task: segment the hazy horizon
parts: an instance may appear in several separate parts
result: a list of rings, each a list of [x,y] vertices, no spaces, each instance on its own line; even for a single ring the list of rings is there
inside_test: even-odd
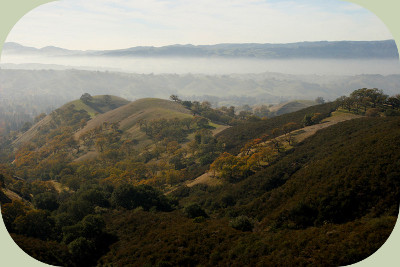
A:
[[[227,42],[225,43],[215,42],[199,44],[191,43],[180,43],[172,42],[167,44],[159,45],[155,44],[141,45],[134,45],[134,44],[121,47],[115,47],[111,49],[102,49],[77,47],[73,49],[62,46],[56,46],[51,44],[37,45],[31,45],[24,43],[13,41],[7,41],[3,44],[9,44],[13,43],[24,47],[37,49],[52,48],[58,48],[73,51],[81,51],[85,52],[90,51],[101,51],[122,50],[140,47],[150,47],[159,48],[173,46],[207,46],[224,45],[261,44],[261,45],[266,44],[276,45],[289,44],[307,43],[330,42],[368,42],[391,41],[396,41],[393,37],[392,38],[378,39],[362,39],[352,40],[348,39],[334,40],[326,40],[322,39],[320,40],[300,40],[289,42],[253,42],[246,41],[240,42]]]
[[[181,57],[129,57],[125,58],[121,57],[81,57],[77,56],[65,57],[55,57],[16,55],[3,55],[1,62],[2,68],[19,68],[18,65],[23,64],[20,68],[25,69],[32,69],[26,64],[44,64],[40,66],[33,67],[33,69],[57,69],[54,65],[58,65],[62,69],[67,69],[72,68],[105,71],[110,71],[134,73],[147,74],[161,74],[165,73],[176,74],[196,73],[203,74],[215,75],[228,74],[239,74],[273,72],[298,75],[303,74],[332,75],[349,75],[372,74],[388,75],[393,74],[400,74],[400,64],[399,60],[391,59],[281,59],[260,59],[238,58],[231,59],[225,58],[209,58],[193,57],[189,58]],[[7,67],[7,64],[18,64],[11,66]]]

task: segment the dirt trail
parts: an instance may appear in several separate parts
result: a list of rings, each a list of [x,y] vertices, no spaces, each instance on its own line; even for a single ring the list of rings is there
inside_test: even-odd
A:
[[[362,117],[362,116],[354,114],[337,111],[331,113],[333,115],[323,120],[318,124],[309,126],[296,130],[291,133],[297,142],[300,142],[313,135],[319,130],[324,128],[329,127],[340,122],[358,118]],[[223,183],[219,179],[214,177],[211,172],[207,172],[193,180],[187,182],[185,186],[191,187],[198,184],[217,185]],[[287,137],[284,135],[277,137],[276,139],[280,141],[284,140]],[[268,144],[272,141],[267,141],[264,145]]]
[[[293,131],[292,133],[295,138],[296,142],[300,142],[309,137],[313,135],[319,130],[324,128],[329,127],[340,122],[341,122],[362,117],[362,116],[354,114],[341,112],[339,111],[334,111],[330,117],[324,119],[321,123],[314,125],[309,126]],[[281,136],[277,139],[285,137]]]
[[[14,200],[18,200],[22,201],[23,200],[21,196],[20,196],[16,193],[8,189],[7,189],[3,188],[5,189],[0,189],[9,199]]]

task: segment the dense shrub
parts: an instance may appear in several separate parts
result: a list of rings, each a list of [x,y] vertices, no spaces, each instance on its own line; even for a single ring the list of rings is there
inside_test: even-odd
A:
[[[44,192],[46,193],[41,193],[35,196],[33,200],[34,204],[36,208],[51,211],[53,211],[59,208],[59,203],[57,197],[58,197],[57,194],[49,192]]]
[[[194,203],[195,204],[190,204],[184,208],[184,212],[187,217],[192,218],[201,217],[208,218],[208,216],[207,214],[198,204]]]
[[[19,216],[14,220],[15,228],[16,232],[24,235],[45,240],[52,238],[54,233],[54,227],[55,223],[53,219],[50,217],[50,213],[48,211],[40,210],[30,210],[25,215]]]
[[[148,210],[154,207],[158,210],[163,211],[168,211],[172,210],[172,206],[169,200],[160,192],[150,186],[146,185],[141,185],[136,187],[132,185],[128,184],[122,184],[121,186],[117,187],[114,191],[111,196],[111,201],[114,206],[118,207],[122,207],[126,209],[134,209],[138,207],[143,207],[143,209]]]
[[[247,216],[242,215],[235,218],[229,223],[229,227],[230,226],[235,229],[243,231],[252,231],[254,224]]]

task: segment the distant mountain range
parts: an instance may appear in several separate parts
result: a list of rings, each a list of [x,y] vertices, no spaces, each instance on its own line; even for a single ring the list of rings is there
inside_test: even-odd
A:
[[[336,41],[332,42],[326,41],[289,43],[285,44],[260,44],[256,43],[234,44],[196,45],[172,45],[160,47],[146,46],[141,46],[124,49],[110,50],[89,50],[85,51],[77,50],[70,50],[52,46],[48,46],[40,49],[21,45],[17,43],[8,42],[4,44],[3,53],[10,54],[30,54],[52,56],[97,56],[152,57],[213,57],[236,58],[258,58],[269,59],[307,58],[362,59],[360,58],[385,59],[398,59],[399,54],[394,40],[386,40],[382,41]]]

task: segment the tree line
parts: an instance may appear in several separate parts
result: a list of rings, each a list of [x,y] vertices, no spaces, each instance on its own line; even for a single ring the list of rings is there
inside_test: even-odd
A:
[[[400,105],[400,94],[392,96],[385,95],[382,90],[375,88],[371,89],[365,88],[354,90],[349,96],[344,96],[340,97],[336,100],[339,106],[346,110],[360,114],[371,116],[378,116],[380,112],[384,111],[385,115],[390,116],[399,115]]]

